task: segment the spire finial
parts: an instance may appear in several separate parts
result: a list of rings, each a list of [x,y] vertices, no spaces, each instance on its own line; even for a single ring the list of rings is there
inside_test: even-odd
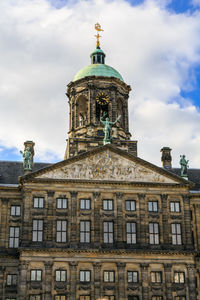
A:
[[[104,31],[105,30],[101,29],[101,25],[98,23],[96,23],[95,26],[95,30],[97,31],[97,35],[95,35],[96,39],[97,37],[96,48],[100,48],[100,43],[99,39],[101,36],[99,34],[100,31]]]

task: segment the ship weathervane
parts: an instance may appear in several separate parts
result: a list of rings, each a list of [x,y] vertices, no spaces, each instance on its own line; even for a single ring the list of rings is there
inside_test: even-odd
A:
[[[100,48],[100,43],[99,39],[101,36],[100,37],[99,32],[104,31],[101,27],[102,26],[98,23],[95,24],[95,29],[97,32],[98,33],[94,36],[97,38],[96,47],[99,48]]]

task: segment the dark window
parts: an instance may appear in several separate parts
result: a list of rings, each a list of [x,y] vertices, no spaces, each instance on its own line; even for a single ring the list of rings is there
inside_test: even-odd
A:
[[[113,200],[103,200],[103,210],[113,210]]]
[[[32,237],[32,241],[37,242],[41,242],[43,239],[43,220],[33,220],[33,226]]]
[[[115,282],[115,272],[113,271],[104,271],[103,275],[104,281],[105,282]]]
[[[20,216],[21,214],[21,207],[20,206],[16,206],[12,205],[10,209],[10,215],[13,216]]]
[[[136,209],[136,201],[134,200],[128,200],[124,203],[126,203],[126,210],[129,211],[135,211]]]
[[[56,295],[54,299],[57,300],[66,300],[68,298],[64,295]]]
[[[18,248],[19,246],[19,227],[15,226],[11,226],[13,227],[10,227],[9,238],[9,247],[12,248]]]
[[[7,286],[16,285],[17,285],[17,275],[15,274],[8,274],[6,280],[6,282]]]
[[[151,212],[158,212],[158,202],[156,201],[149,201],[148,204],[148,211]]]
[[[68,207],[68,199],[64,198],[57,198],[57,207],[56,205],[57,209],[67,209]]]
[[[101,63],[101,56],[99,55],[97,55],[97,63]]]
[[[182,244],[181,229],[181,224],[175,223],[176,224],[171,224],[172,241],[172,244],[175,245],[180,245]]]
[[[159,244],[159,224],[157,223],[149,223],[149,240],[150,244]]]
[[[36,208],[44,208],[44,198],[42,197],[34,197],[33,200],[33,207]]]
[[[80,282],[90,282],[91,278],[91,271],[87,270],[82,271],[84,270],[80,271]]]
[[[80,221],[80,243],[90,243],[90,221]]]
[[[34,269],[32,270],[31,271],[31,281],[41,281],[42,279],[42,270],[38,269]]]
[[[90,300],[90,296],[88,295],[82,295],[84,296],[80,296],[79,299],[82,300]]]
[[[60,282],[65,282],[67,277],[66,276],[66,270],[55,270],[55,281]]]
[[[103,299],[108,300],[115,300],[115,296],[111,295],[109,296],[104,296]]]
[[[30,295],[30,298],[28,299],[33,300],[41,300],[41,298],[42,300],[41,295]]]
[[[128,298],[128,300],[139,300],[139,297],[135,295],[129,295]]]
[[[170,202],[170,211],[173,212],[180,212],[180,202]]]
[[[136,223],[132,222],[130,223],[126,223],[126,232],[127,240],[127,244],[135,244],[136,242]]]
[[[113,243],[114,230],[113,229],[113,222],[103,222],[103,237],[104,243]]]
[[[138,272],[136,271],[127,271],[127,279],[128,283],[137,283],[138,281]]]
[[[58,220],[56,223],[56,242],[64,242],[64,244],[67,240],[67,221],[63,220]]]
[[[154,283],[161,283],[162,281],[162,272],[158,271],[153,271],[155,272],[151,272],[151,282]]]
[[[90,203],[90,199],[80,199],[80,209],[83,210],[90,210],[91,208]]]
[[[161,296],[152,296],[152,300],[162,300],[164,298]]]
[[[174,282],[177,283],[184,283],[185,281],[185,277],[184,272],[174,272]]]

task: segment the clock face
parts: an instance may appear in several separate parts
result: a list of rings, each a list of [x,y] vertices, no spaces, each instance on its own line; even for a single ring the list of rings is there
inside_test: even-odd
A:
[[[109,103],[109,99],[108,95],[104,94],[106,93],[101,92],[97,94],[96,100],[99,105],[103,106],[108,104]]]

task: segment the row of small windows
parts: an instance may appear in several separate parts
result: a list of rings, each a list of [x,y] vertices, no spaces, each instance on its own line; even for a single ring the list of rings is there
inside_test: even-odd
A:
[[[61,243],[67,243],[67,220],[58,220],[56,223],[56,242]],[[80,243],[91,243],[91,221],[80,221]],[[114,222],[110,221],[105,221],[107,222],[103,222],[103,242],[107,244],[112,244],[114,241]],[[137,224],[134,222],[126,222],[126,240],[127,244],[137,244]],[[32,241],[35,242],[43,242],[43,220],[37,220],[33,220]],[[149,223],[149,243],[153,245],[154,244],[159,244],[160,242],[159,223]],[[171,224],[171,228],[172,244],[175,245],[181,245],[182,243],[181,224],[177,223]],[[9,244],[9,248],[19,248],[19,227],[17,226],[10,227]]]
[[[40,269],[34,269],[30,271],[30,280],[36,282],[34,281],[41,282],[42,280],[42,270]],[[60,270],[55,270],[55,281],[58,282],[66,282],[67,280],[67,272],[66,270],[62,270],[58,269]],[[91,271],[89,270],[81,270],[79,273],[79,281],[82,282],[91,282]],[[127,282],[130,283],[137,283],[139,282],[139,278],[138,271],[127,271]],[[158,271],[152,271],[150,274],[151,282],[154,283],[162,283],[162,272]],[[115,281],[115,271],[104,271],[103,274],[103,281],[105,282],[109,282],[114,283]],[[185,273],[176,271],[174,273],[174,277],[173,279],[174,283],[185,283]],[[8,273],[6,282],[7,286],[10,286],[17,285],[17,282],[18,278],[16,274],[9,274]]]
[[[54,298],[54,300],[67,300],[67,296],[63,295],[55,295]],[[40,295],[30,295],[30,300],[42,300],[42,296]],[[91,299],[90,295],[84,295],[79,297],[79,300],[89,300]],[[114,295],[110,295],[109,296],[105,296],[104,295],[103,300],[115,300],[115,296]],[[139,300],[139,296],[134,296],[130,295],[129,297],[128,295],[128,300]],[[163,297],[161,296],[152,296],[151,300],[163,300]],[[186,297],[184,296],[175,296],[174,300],[186,300]],[[6,300],[17,300],[14,298],[6,298]]]
[[[56,204],[56,208],[59,209],[67,209],[68,207],[68,199],[66,198],[58,198]],[[36,208],[40,209],[44,208],[44,198],[42,197],[38,197],[33,199],[33,207]],[[80,209],[83,210],[90,210],[91,208],[91,200],[89,199],[80,199]],[[110,211],[114,210],[114,205],[113,200],[108,199],[104,199],[103,202],[103,210],[107,210]],[[136,201],[134,200],[126,200],[125,203],[125,209],[128,211],[135,211],[136,209]],[[158,202],[156,201],[149,201],[148,204],[148,211],[151,212],[158,212]],[[21,214],[21,207],[17,205],[16,206],[12,205],[11,207],[10,214],[12,216],[20,216]],[[180,202],[170,202],[170,211],[173,212],[179,212],[181,211],[180,206]]]

